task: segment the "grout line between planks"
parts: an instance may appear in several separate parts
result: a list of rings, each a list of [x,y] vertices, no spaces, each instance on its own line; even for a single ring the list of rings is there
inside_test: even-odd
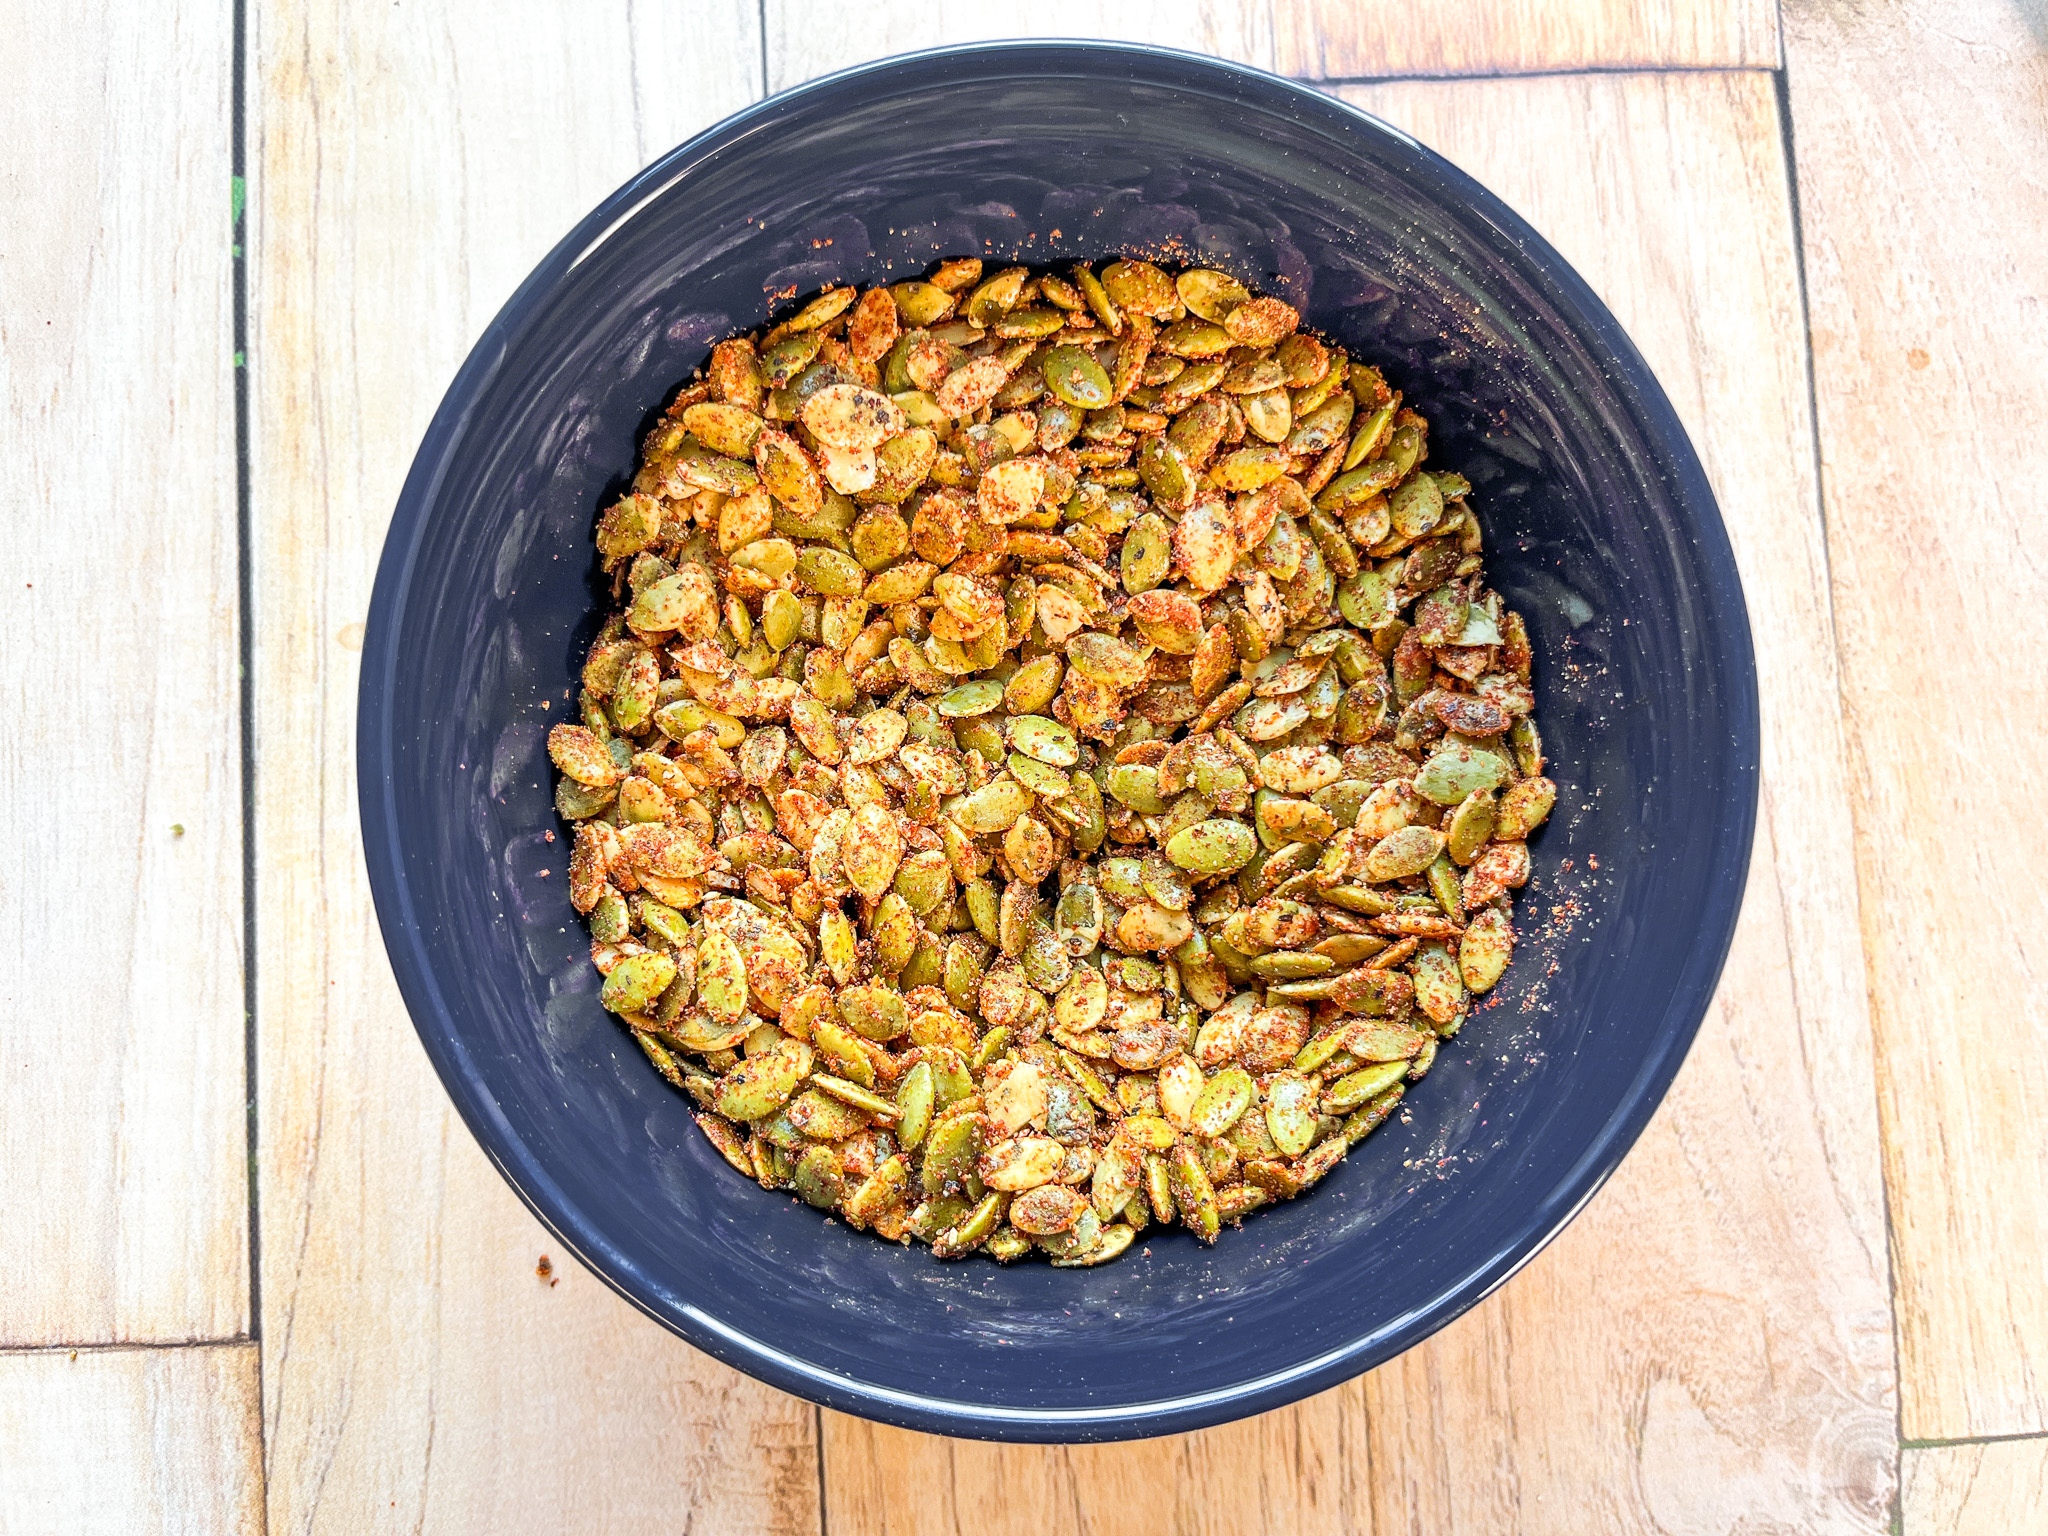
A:
[[[823,1417],[824,1409],[814,1404],[814,1432],[817,1452],[818,1494],[818,1527],[820,1536],[830,1536],[827,1484],[825,1424]]]
[[[0,1361],[62,1354],[70,1356],[131,1354],[229,1349],[256,1349],[255,1340],[242,1336],[221,1338],[199,1338],[186,1340],[156,1341],[54,1343],[0,1348]]]
[[[1837,666],[1837,712],[1842,724],[1844,753],[1850,753],[1850,713],[1843,691],[1842,647],[1833,595],[1831,542],[1829,538],[1825,462],[1820,435],[1817,377],[1803,219],[1799,188],[1794,121],[1787,66],[1771,72],[1778,115],[1792,238],[1797,297],[1804,346],[1807,399],[1814,485],[1821,532],[1822,575],[1826,583],[1828,624]],[[1905,1362],[1900,1325],[1900,1289],[1888,1161],[1883,1155],[1884,1119],[1882,1099],[1873,1080],[1880,1135],[1879,1175],[1883,1204],[1887,1283],[1894,1351],[1894,1467],[1893,1524],[1898,1529],[1903,1519],[1904,1451],[1922,1445],[1966,1442],[1909,1442],[1904,1435]],[[1881,1051],[1882,1041],[1876,1024],[1877,1002],[1866,951],[1864,955],[1866,999],[1874,1053]],[[1858,838],[1853,794],[1850,806],[1852,839]],[[1860,932],[1861,881],[1857,882]],[[1844,774],[1854,771],[1851,762],[1843,762]]]
[[[1413,83],[1439,84],[1624,75],[1742,75],[1781,73],[1763,64],[1677,65],[1640,63],[1617,63],[1551,67],[1523,70],[1491,70],[1401,73],[1334,76],[1295,75],[1290,77],[1298,83],[1323,90],[1349,86],[1372,86]]]
[[[247,163],[247,94],[248,10],[246,0],[232,0],[230,113],[232,326],[237,534],[238,659],[242,840],[244,1056],[249,1290],[248,1340],[255,1347],[258,1467],[268,1469],[267,1416],[263,1411],[262,1288],[259,1161],[256,905],[257,857],[253,653],[253,565],[251,407],[248,352]],[[267,1492],[260,1503],[267,1529]]]
[[[1912,1451],[1994,1445],[2028,1442],[2048,1442],[2048,1432],[2034,1431],[2017,1432],[1946,1438],[1900,1439],[1901,1451]]]

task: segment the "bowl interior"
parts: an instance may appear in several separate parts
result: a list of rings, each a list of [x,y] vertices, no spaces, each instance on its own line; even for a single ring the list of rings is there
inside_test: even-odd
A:
[[[601,209],[530,280],[481,342],[433,426],[400,504],[377,583],[362,683],[362,809],[371,874],[396,974],[431,1056],[476,1135],[526,1200],[609,1283],[699,1345],[782,1386],[856,1412],[943,1432],[1075,1440],[1183,1430],[1285,1402],[1383,1360],[1473,1303],[1568,1219],[1629,1146],[1683,1057],[1726,951],[1753,819],[1757,723],[1746,625],[1725,533],[1682,430],[1614,321],[1538,238],[1477,186],[1398,135],[1308,91],[1212,61],[1120,48],[1032,44],[921,55],[822,83],[764,105],[661,162]],[[1157,1229],[1127,1258],[1095,1271],[955,1262],[880,1242],[733,1175],[599,1001],[583,930],[567,899],[567,839],[553,809],[545,730],[567,716],[599,603],[592,518],[623,487],[646,423],[721,337],[753,328],[788,294],[917,274],[944,254],[1041,263],[1134,249],[1226,267],[1387,373],[1432,422],[1431,462],[1467,472],[1488,533],[1490,574],[1534,632],[1540,718],[1562,794],[1518,909],[1521,949],[1508,977],[1403,1106],[1308,1197],[1261,1211],[1210,1249]]]

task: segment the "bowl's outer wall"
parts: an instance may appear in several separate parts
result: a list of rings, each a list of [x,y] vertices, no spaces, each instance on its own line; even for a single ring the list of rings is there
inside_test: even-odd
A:
[[[484,1148],[552,1229],[634,1303],[723,1359],[830,1405],[943,1433],[1068,1440],[1170,1433],[1278,1405],[1384,1360],[1475,1302],[1561,1226],[1621,1158],[1675,1072],[1705,1007],[1733,929],[1754,815],[1757,722],[1747,626],[1726,535],[1683,430],[1611,316],[1527,226],[1443,161],[1337,103],[1239,68],[1158,51],[1070,45],[971,49],[892,62],[771,101],[655,166],[590,218],[508,305],[457,380],[406,485],[377,581],[362,681],[361,791],[370,872],[394,969],[431,1057]],[[584,931],[567,898],[568,838],[553,809],[545,731],[573,714],[575,678],[602,599],[590,537],[594,515],[623,487],[646,424],[721,337],[753,328],[790,294],[915,275],[945,254],[1037,262],[1100,257],[1129,247],[1213,263],[1300,306],[1309,323],[1385,370],[1432,422],[1431,462],[1473,477],[1495,583],[1530,622],[1559,809],[1538,838],[1515,967],[1402,1108],[1307,1198],[1262,1211],[1211,1249],[1155,1228],[1128,1258],[1098,1270],[933,1262],[737,1179],[599,1001]]]

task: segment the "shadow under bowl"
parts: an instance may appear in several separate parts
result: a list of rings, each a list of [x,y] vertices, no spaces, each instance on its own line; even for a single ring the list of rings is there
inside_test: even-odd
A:
[[[1737,916],[1755,811],[1758,732],[1753,657],[1731,548],[1700,466],[1667,400],[1611,314],[1540,236],[1479,185],[1401,134],[1317,92],[1212,59],[1115,44],[1034,43],[941,50],[854,70],[763,101],[655,163],[600,206],[544,261],[491,325],[449,390],[405,483],[376,579],[360,678],[359,794],[370,880],[400,990],[447,1092],[495,1164],[542,1221],[617,1292],[700,1348],[778,1386],[839,1409],[942,1434],[1085,1442],[1185,1431],[1282,1405],[1385,1361],[1472,1306],[1555,1234],[1616,1166],[1669,1086],[1708,1004]],[[1431,462],[1472,478],[1494,584],[1529,621],[1558,810],[1536,839],[1516,964],[1390,1121],[1305,1198],[1260,1211],[1212,1247],[1154,1228],[1126,1258],[1096,1270],[942,1262],[860,1233],[735,1176],[600,1002],[586,937],[567,895],[568,838],[554,811],[546,729],[573,714],[577,674],[604,598],[593,569],[592,520],[629,477],[646,424],[719,339],[754,328],[790,294],[916,276],[947,254],[1039,264],[1101,258],[1130,248],[1216,265],[1300,307],[1308,324],[1384,370],[1431,422]]]

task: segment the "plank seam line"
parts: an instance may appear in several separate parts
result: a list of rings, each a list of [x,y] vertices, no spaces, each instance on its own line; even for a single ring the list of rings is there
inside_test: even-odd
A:
[[[1900,1451],[1971,1447],[2029,1442],[2048,1442],[2048,1431],[2022,1431],[2017,1432],[1948,1438],[1900,1439]]]
[[[1442,84],[1625,75],[1769,75],[1781,72],[1761,64],[1663,65],[1644,63],[1621,63],[1515,70],[1429,73],[1423,72],[1346,76],[1295,76],[1296,82],[1320,89],[1348,86],[1371,86],[1413,83]]]
[[[232,344],[234,356],[235,473],[238,557],[238,661],[242,837],[243,921],[242,925],[247,1208],[249,1235],[249,1326],[252,1339],[260,1337],[260,1231],[257,1171],[258,1138],[257,1095],[255,896],[256,866],[253,705],[253,554],[246,263],[247,191],[245,151],[245,0],[234,0],[231,36],[231,171],[235,194],[231,207]]]
[[[1771,71],[1779,121],[1793,249],[1796,294],[1803,342],[1814,490],[1820,523],[1822,572],[1826,586],[1828,626],[1837,669],[1837,714],[1842,723],[1844,757],[1850,752],[1850,714],[1842,683],[1843,655],[1838,616],[1834,605],[1825,462],[1820,436],[1817,376],[1793,113],[1790,99],[1789,68]],[[1898,1254],[1888,1167],[1883,1154],[1882,1101],[1879,1095],[1880,1151],[1878,1174],[1884,1199],[1885,1265],[1894,1352],[1894,1422],[1895,1456],[1893,1497],[1895,1522],[1903,1519],[1904,1451],[1910,1443],[1904,1437],[1905,1361],[1902,1346]],[[1881,1034],[1876,1025],[1877,1001],[1870,971],[1870,956],[1862,943],[1861,878],[1856,883],[1859,950],[1863,957],[1865,995],[1873,1053],[1882,1052]],[[1849,795],[1852,845],[1858,836],[1855,796]],[[1844,760],[1843,773],[1853,773],[1853,765]]]
[[[40,1344],[33,1346],[0,1346],[0,1360],[55,1355],[72,1356],[256,1348],[256,1341],[246,1335],[229,1337],[170,1341],[89,1342]]]
[[[814,1404],[814,1433],[817,1450],[818,1518],[819,1536],[830,1536],[827,1487],[824,1409]]]
[[[261,1347],[262,1295],[259,1152],[256,911],[257,839],[254,713],[252,450],[248,304],[247,89],[248,17],[246,0],[233,0],[230,61],[231,259],[237,537],[238,636],[242,851],[246,1202],[248,1233],[248,1343],[253,1347],[259,1527],[268,1530],[268,1422],[264,1407],[264,1352]]]

